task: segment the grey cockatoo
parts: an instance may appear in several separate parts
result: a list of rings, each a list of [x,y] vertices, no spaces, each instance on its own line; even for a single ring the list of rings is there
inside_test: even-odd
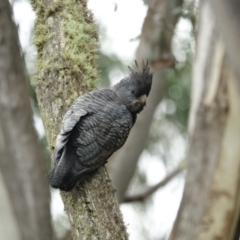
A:
[[[90,172],[96,169],[107,162],[108,158],[117,150],[122,147],[127,139],[131,129],[135,122],[138,113],[141,112],[146,103],[146,99],[150,92],[152,81],[152,75],[149,68],[148,63],[143,63],[140,68],[135,61],[135,67],[130,69],[130,75],[123,79],[111,88],[96,90],[85,94],[77,99],[72,105],[65,115],[63,119],[61,131],[57,138],[54,153],[53,165],[49,175],[50,185],[55,188],[59,188],[65,191],[69,191],[75,186],[78,181],[83,179]]]

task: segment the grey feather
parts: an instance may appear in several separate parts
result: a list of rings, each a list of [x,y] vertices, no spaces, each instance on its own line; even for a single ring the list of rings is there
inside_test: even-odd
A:
[[[62,123],[62,127],[60,133],[57,137],[55,145],[54,156],[53,161],[55,165],[57,164],[61,157],[63,149],[68,140],[70,134],[73,128],[80,119],[81,117],[85,116],[88,112],[82,108],[84,104],[83,100],[80,96],[73,104],[70,108],[66,113],[63,119]]]
[[[137,69],[131,69],[130,76],[126,78],[111,88],[92,91],[78,98],[73,104],[64,116],[61,131],[57,138],[54,154],[53,163],[53,167],[49,174],[50,183],[53,187],[68,191],[72,189],[79,180],[83,179],[92,171],[96,169],[100,166],[106,163],[109,157],[124,144],[136,119],[136,115],[143,109],[145,102],[142,102],[142,95],[148,95],[151,88],[151,84],[152,74],[149,73],[149,68],[147,64],[143,64],[142,70],[136,65]]]

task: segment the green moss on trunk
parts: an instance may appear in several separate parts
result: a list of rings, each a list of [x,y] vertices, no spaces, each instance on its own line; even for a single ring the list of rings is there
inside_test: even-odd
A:
[[[99,78],[95,63],[97,57],[98,45],[98,31],[91,12],[87,10],[87,4],[85,0],[73,0],[53,1],[49,0],[37,1],[32,0],[32,4],[37,14],[34,42],[38,51],[37,64],[36,91],[40,110],[46,132],[48,143],[51,151],[54,147],[56,136],[60,129],[62,118],[68,108],[77,97],[86,92],[94,89]],[[73,193],[62,193],[65,209],[68,215],[72,229],[72,233],[73,239],[120,239],[128,239],[126,231],[115,195],[115,192],[111,184],[107,173],[105,167],[96,172],[88,181],[79,184]]]

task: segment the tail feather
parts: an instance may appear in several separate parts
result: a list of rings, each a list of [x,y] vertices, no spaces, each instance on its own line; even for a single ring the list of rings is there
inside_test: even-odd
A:
[[[64,149],[61,158],[58,163],[57,165],[53,166],[48,175],[50,184],[53,188],[61,188],[61,187],[70,173],[72,168],[74,168],[74,161],[73,157],[70,157],[66,156],[66,149]]]
[[[76,169],[75,162],[79,162],[79,157],[75,154],[68,152],[65,149],[60,160],[57,165],[53,166],[48,175],[49,180],[50,184],[53,188],[58,188],[65,191],[71,191],[78,181],[85,176],[85,173],[89,171],[89,169],[83,166],[78,164],[78,169]]]

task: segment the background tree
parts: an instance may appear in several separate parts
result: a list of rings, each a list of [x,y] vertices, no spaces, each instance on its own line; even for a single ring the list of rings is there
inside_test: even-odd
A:
[[[124,201],[125,195],[136,168],[140,156],[145,146],[155,110],[164,95],[165,91],[167,68],[171,67],[176,62],[171,51],[171,42],[175,26],[180,16],[181,12],[175,13],[175,9],[181,8],[183,1],[173,1],[175,2],[155,0],[157,1],[151,1],[149,5],[147,15],[144,21],[139,44],[136,54],[136,58],[140,63],[142,59],[148,59],[151,63],[154,73],[152,89],[148,101],[147,105],[142,114],[138,116],[136,124],[132,130],[126,143],[109,162],[111,170],[110,171],[112,181],[114,185],[118,189],[117,196],[120,203]],[[156,16],[158,16],[159,20],[155,21]],[[121,177],[124,171],[124,178]]]
[[[41,239],[50,240],[53,238],[50,217],[49,199],[50,199],[42,155],[38,143],[37,135],[33,126],[32,113],[26,83],[24,63],[21,54],[19,45],[17,29],[12,18],[12,12],[10,4],[8,0],[2,0],[0,3],[0,66],[0,123],[0,192],[1,198],[0,209],[1,213],[0,218],[0,230],[2,239]]]
[[[236,58],[232,58],[232,46],[228,48],[228,43],[223,41],[222,26],[235,20],[233,15],[228,14],[228,7],[222,8],[222,15],[218,15],[218,22],[212,9],[216,8],[217,15],[219,6],[214,2],[202,1],[201,3],[195,65],[195,69],[193,75],[193,83],[191,108],[189,128],[190,133],[188,159],[189,164],[188,169],[183,197],[176,221],[173,228],[170,239],[182,239],[186,240],[195,239],[239,239],[239,232],[235,230],[239,227],[239,184],[240,176],[239,172],[240,164],[240,153],[238,144],[240,140],[240,126],[238,121],[240,114],[240,105],[239,78],[236,77],[239,70],[231,60],[236,60]],[[240,38],[237,36],[238,28],[233,33],[234,42],[240,44]],[[229,24],[228,27],[234,30],[234,24]],[[232,9],[237,6],[230,4]],[[230,55],[229,59],[226,57],[227,53]]]

